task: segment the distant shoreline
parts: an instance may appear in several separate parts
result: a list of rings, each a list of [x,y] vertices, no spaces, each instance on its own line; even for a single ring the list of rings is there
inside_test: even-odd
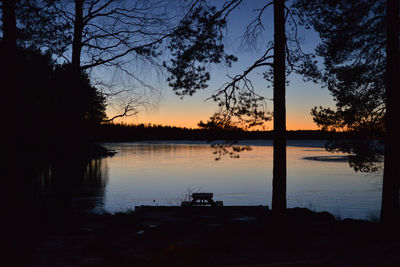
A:
[[[145,125],[103,124],[98,128],[93,137],[96,142],[124,142],[147,141],[181,141],[185,140],[196,141],[233,140],[273,140],[273,131],[255,131],[233,130],[211,129],[196,129],[182,128],[170,126],[152,125]],[[289,130],[286,135],[287,140],[320,140],[343,139],[351,139],[355,137],[351,133],[341,132],[334,132],[318,130]]]

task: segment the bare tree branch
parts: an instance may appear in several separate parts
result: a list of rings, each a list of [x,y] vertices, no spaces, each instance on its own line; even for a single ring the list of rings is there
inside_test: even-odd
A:
[[[123,111],[109,119],[102,120],[106,123],[114,121],[115,119],[124,117],[133,116],[137,114],[139,112],[135,106],[142,103],[138,103],[138,101],[133,99],[133,100],[128,101],[128,103],[125,103]]]

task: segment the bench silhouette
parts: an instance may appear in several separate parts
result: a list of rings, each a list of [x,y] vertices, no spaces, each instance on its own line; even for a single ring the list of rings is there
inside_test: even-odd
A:
[[[221,201],[215,201],[211,198],[213,198],[213,193],[194,193],[190,196],[192,197],[192,201],[183,201],[181,205],[181,206],[185,207],[190,206],[208,206],[206,205],[213,206],[223,206],[223,202]]]

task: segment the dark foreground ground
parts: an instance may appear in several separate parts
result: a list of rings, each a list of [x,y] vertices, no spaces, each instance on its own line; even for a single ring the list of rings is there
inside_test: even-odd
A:
[[[399,234],[377,223],[352,220],[336,221],[330,213],[316,213],[306,209],[289,209],[280,220],[275,220],[266,207],[223,207],[209,208],[201,207],[191,208],[169,207],[142,207],[131,213],[112,215],[81,215],[59,221],[48,221],[46,227],[40,227],[28,237],[19,235],[2,242],[4,255],[0,259],[0,265],[37,266],[254,266],[400,266],[400,249]]]

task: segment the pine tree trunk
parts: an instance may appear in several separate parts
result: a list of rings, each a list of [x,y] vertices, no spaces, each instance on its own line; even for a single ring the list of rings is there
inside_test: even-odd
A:
[[[72,46],[71,74],[71,88],[69,92],[70,94],[71,105],[72,109],[70,113],[71,114],[67,114],[70,125],[70,131],[68,139],[70,143],[66,149],[67,150],[72,149],[72,153],[79,152],[81,139],[80,136],[82,135],[80,125],[81,121],[80,104],[80,94],[79,83],[81,75],[81,71],[80,67],[81,63],[82,39],[83,29],[84,25],[83,18],[83,6],[84,0],[75,0],[75,13],[74,28]]]
[[[19,200],[16,196],[18,191],[14,191],[19,187],[21,175],[21,163],[22,153],[21,138],[23,131],[20,120],[22,119],[20,110],[21,106],[20,89],[17,83],[17,71],[18,61],[16,31],[15,0],[2,0],[2,40],[0,50],[1,79],[0,84],[2,101],[1,106],[1,112],[3,120],[2,135],[4,141],[2,145],[3,155],[0,169],[2,181],[2,192],[0,196],[0,210],[1,216],[0,227],[3,229],[10,229],[14,223],[13,219],[18,212],[15,210],[21,210],[15,208]],[[5,240],[7,240],[7,235],[4,236]]]
[[[285,30],[284,0],[274,1],[274,61],[273,65],[274,85],[273,99],[274,113],[274,126],[273,149],[273,186],[272,207],[272,211],[279,214],[286,209],[286,118],[285,95],[285,45],[286,41]]]
[[[2,1],[2,10],[3,16],[2,20],[3,24],[3,41],[4,49],[8,52],[14,52],[15,54],[16,46],[16,26],[15,5],[15,0],[5,0],[7,1]]]
[[[80,69],[80,61],[82,46],[83,21],[83,0],[75,0],[75,11],[74,30],[72,48],[72,58],[71,62],[72,68],[73,71],[79,73]]]
[[[382,197],[381,221],[390,224],[396,224],[400,218],[399,200],[400,178],[400,166],[398,162],[398,154],[400,150],[400,144],[396,123],[398,120],[400,113],[398,102],[395,94],[400,88],[400,76],[399,65],[400,60],[399,51],[399,0],[387,0],[387,11],[386,15],[387,19],[387,23],[386,27],[387,31],[387,73],[386,96],[386,121],[385,152]]]
[[[2,115],[12,123],[18,118],[18,103],[19,102],[16,81],[17,60],[18,62],[17,53],[16,29],[15,0],[2,1],[2,28],[3,33],[1,45],[1,65],[2,83],[3,105],[4,109]],[[8,129],[12,126],[6,124]]]
[[[17,84],[17,70],[18,62],[16,32],[16,17],[15,12],[16,4],[16,0],[9,0],[5,1],[2,1],[2,26],[3,36],[1,44],[1,78],[2,108],[2,114],[5,119],[4,123],[5,127],[3,134],[6,134],[5,141],[6,151],[7,155],[6,160],[12,163],[16,162],[20,147],[20,142],[19,138],[21,134],[20,123],[18,121],[21,117],[20,105],[21,101],[20,94],[20,89]],[[9,162],[4,165],[9,167]]]

